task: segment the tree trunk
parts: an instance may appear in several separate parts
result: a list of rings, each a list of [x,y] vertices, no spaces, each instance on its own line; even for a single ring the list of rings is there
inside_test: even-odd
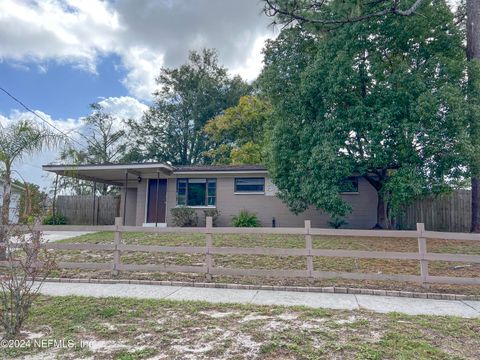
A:
[[[3,189],[3,193],[2,198],[3,196],[2,205],[1,224],[5,226],[9,224],[10,203],[11,201],[11,177],[9,169],[8,168],[5,172],[4,182]]]
[[[11,199],[11,170],[9,164],[6,164],[5,169],[5,174],[3,179],[4,183],[3,188],[1,216],[0,231],[0,245],[5,245],[6,241],[6,236],[8,236],[8,232],[6,228],[9,224],[10,205]],[[6,260],[6,250],[5,246],[0,246],[0,261]]]
[[[392,229],[392,223],[390,219],[388,208],[388,204],[382,191],[383,185],[387,178],[387,169],[382,169],[376,173],[377,176],[373,177],[368,175],[368,174],[363,176],[377,192],[377,198],[378,196],[377,205],[377,220],[375,225],[373,229]]]
[[[478,105],[480,98],[478,86],[480,79],[478,79],[478,70],[480,67],[480,42],[480,0],[466,0],[467,18],[466,26],[467,34],[467,61],[477,62],[477,64],[469,64],[469,90],[468,97],[469,103],[473,106]],[[471,199],[472,213],[471,232],[480,232],[480,164],[474,163],[471,167],[472,173],[471,186],[472,184]],[[471,117],[471,138],[472,144],[475,150],[480,148],[480,121],[478,111],[472,110],[470,115]],[[474,162],[478,161],[474,155]]]
[[[373,229],[390,229],[391,227],[387,209],[387,205],[385,201],[384,196],[379,192],[377,192],[378,196],[377,205],[377,221]]]

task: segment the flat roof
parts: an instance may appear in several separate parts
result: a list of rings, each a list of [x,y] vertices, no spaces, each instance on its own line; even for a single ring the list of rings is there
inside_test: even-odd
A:
[[[59,175],[77,178],[85,180],[94,181],[120,186],[125,183],[126,178],[130,181],[150,175],[155,175],[158,173],[163,176],[186,175],[206,175],[218,173],[227,174],[239,174],[244,173],[256,174],[267,173],[267,169],[261,165],[173,165],[155,162],[150,162],[146,163],[101,164],[84,164],[80,165],[68,164],[53,164],[43,165],[42,169]]]

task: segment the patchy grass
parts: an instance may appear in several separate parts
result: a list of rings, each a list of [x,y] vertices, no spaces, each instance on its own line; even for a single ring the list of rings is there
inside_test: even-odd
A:
[[[314,268],[318,270],[393,274],[419,274],[419,261],[401,260],[365,259],[314,257]],[[213,282],[233,282],[247,284],[296,285],[303,286],[338,286],[376,288],[416,291],[426,291],[417,284],[383,281],[363,281],[336,279],[284,279],[244,277],[215,276]],[[313,247],[317,249],[334,249],[379,251],[418,252],[417,239],[398,239],[313,236]],[[214,255],[214,263],[216,267],[271,269],[306,269],[306,257],[287,256],[243,255]],[[303,236],[287,235],[227,234],[229,235],[213,235],[214,246],[231,247],[265,247],[302,248],[306,245]],[[205,241],[204,234],[168,234],[124,233],[121,238],[125,244],[183,246],[203,246]],[[124,252],[121,261],[128,264],[203,265],[205,260],[203,254],[148,253],[140,252]],[[480,264],[471,264],[434,261],[429,263],[429,271],[431,275],[474,277],[480,277]],[[439,253],[459,253],[476,255],[480,254],[480,244],[469,241],[432,240],[428,240],[428,251]],[[86,262],[110,262],[114,259],[111,251],[68,251],[57,251],[58,261]],[[118,278],[164,280],[195,281],[205,281],[202,274],[181,274],[122,272]],[[63,243],[112,243],[114,234],[108,232],[98,232],[64,240]],[[85,270],[60,270],[55,272],[53,276],[70,277],[107,278],[111,276],[109,271]],[[473,294],[480,295],[480,286],[432,285],[428,291]]]
[[[119,298],[41,297],[34,307],[22,334],[24,340],[34,334],[37,338],[68,339],[76,342],[89,341],[90,347],[63,349],[46,348],[1,349],[1,358],[17,358],[21,357],[49,359],[174,359],[402,359],[480,359],[480,320],[449,317],[411,316],[396,314],[380,314],[363,311],[337,311],[333,310],[244,305],[222,305],[197,302],[177,302],[161,300],[139,300]]]

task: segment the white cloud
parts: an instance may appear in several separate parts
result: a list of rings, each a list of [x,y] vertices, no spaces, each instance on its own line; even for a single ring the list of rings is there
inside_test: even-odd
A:
[[[51,0],[33,1],[1,0],[0,5],[0,60],[8,61],[16,64],[34,62],[38,64],[40,72],[49,70],[41,64],[51,60],[67,63],[93,73],[97,72],[96,65],[99,57],[109,54],[118,54],[127,73],[122,82],[133,96],[143,99],[150,99],[155,86],[155,79],[161,66],[177,66],[185,61],[189,50],[204,47],[218,48],[222,63],[251,81],[261,69],[261,56],[259,50],[265,38],[274,36],[273,30],[267,27],[270,20],[261,14],[261,3],[257,0],[198,0],[194,1],[142,0],[131,1],[119,0],[112,2],[97,0]]]
[[[242,62],[236,65],[238,66],[231,69],[232,73],[239,74],[244,78],[249,81],[254,81],[260,72],[263,66],[263,61],[264,57],[262,52],[265,44],[265,41],[271,37],[267,36],[263,36],[256,39],[247,58]]]
[[[141,99],[147,99],[151,98],[153,92],[156,87],[155,80],[156,75],[163,64],[163,55],[153,53],[147,48],[134,47],[129,49],[128,54],[124,60],[124,66],[127,68],[128,72],[127,76],[122,80],[122,84],[128,89],[131,94]]]
[[[103,100],[99,101],[99,103],[103,108],[107,112],[117,116],[122,119],[131,119],[138,120],[142,117],[144,112],[148,109],[148,106],[140,102],[136,99],[131,97],[125,96],[120,97],[110,97]]]

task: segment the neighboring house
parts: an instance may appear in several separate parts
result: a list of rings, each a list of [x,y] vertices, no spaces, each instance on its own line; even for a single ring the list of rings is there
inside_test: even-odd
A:
[[[19,219],[20,199],[21,195],[24,190],[22,187],[12,183],[11,198],[9,213],[9,223],[18,223]],[[4,182],[0,178],[0,211],[1,211],[3,200],[3,194]]]
[[[215,208],[219,210],[218,226],[230,226],[232,218],[244,209],[257,214],[262,226],[270,227],[274,218],[277,227],[304,227],[304,220],[310,219],[313,227],[328,227],[329,215],[312,208],[298,215],[293,214],[276,195],[277,189],[271,181],[265,167],[249,165],[231,166],[174,166],[158,163],[143,163],[141,164],[75,165],[44,165],[43,170],[58,174],[122,187],[121,196],[120,214],[124,219],[126,225],[147,226],[173,226],[172,218],[170,209],[179,206],[187,206],[197,209],[201,225],[204,218],[203,209]],[[352,211],[346,219],[349,228],[372,228],[376,222],[377,192],[363,177],[350,177],[348,191],[340,195],[352,206]]]

